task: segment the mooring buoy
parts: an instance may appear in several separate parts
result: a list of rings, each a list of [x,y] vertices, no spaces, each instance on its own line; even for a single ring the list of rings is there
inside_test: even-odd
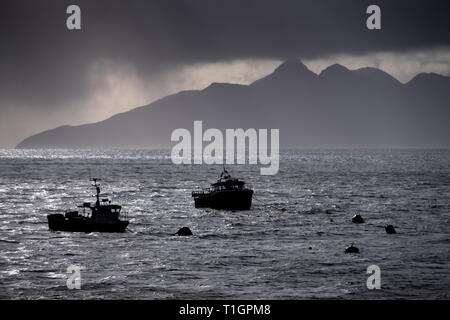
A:
[[[387,225],[385,228],[386,233],[389,234],[395,234],[396,232],[396,231],[393,225]]]
[[[345,249],[345,253],[359,253],[359,248],[355,247],[352,242],[351,246],[350,246]]]
[[[174,235],[183,236],[189,236],[193,235],[192,231],[187,227],[183,227],[177,231]]]
[[[359,215],[354,215],[352,219],[352,222],[357,224],[364,223],[364,219]]]

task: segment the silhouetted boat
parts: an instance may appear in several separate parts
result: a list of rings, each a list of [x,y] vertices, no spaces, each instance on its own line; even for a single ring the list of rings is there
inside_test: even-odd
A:
[[[210,188],[199,191],[192,192],[196,208],[210,208],[217,209],[240,210],[247,210],[251,207],[253,191],[245,186],[245,182],[236,178],[232,178],[228,172],[224,167],[218,182],[212,184]]]
[[[121,206],[113,204],[107,199],[103,199],[100,202],[100,187],[97,183],[98,179],[94,178],[93,180],[96,191],[96,203],[93,205],[88,201],[77,207],[83,209],[82,214],[77,211],[67,212],[64,214],[53,214],[47,215],[49,229],[56,231],[85,232],[124,232],[129,223],[129,221],[120,220]],[[85,212],[87,208],[89,212]]]

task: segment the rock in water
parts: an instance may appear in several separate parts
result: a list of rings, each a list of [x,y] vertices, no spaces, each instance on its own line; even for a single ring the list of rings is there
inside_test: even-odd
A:
[[[387,225],[385,228],[387,234],[395,234],[396,232],[396,231],[393,225]]]
[[[359,249],[352,244],[352,245],[348,247],[345,249],[345,253],[359,253]]]
[[[364,223],[364,222],[363,218],[359,215],[355,215],[354,217],[353,215],[352,222],[354,223],[361,224],[359,223]]]
[[[192,236],[193,234],[191,230],[187,227],[182,227],[182,228],[178,230],[175,234],[175,235],[182,236]]]

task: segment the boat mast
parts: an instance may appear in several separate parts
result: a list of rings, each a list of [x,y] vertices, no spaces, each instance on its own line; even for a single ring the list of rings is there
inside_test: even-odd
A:
[[[101,180],[97,178],[93,178],[90,180],[94,182],[94,185],[93,185],[96,189],[96,206],[100,206],[100,185],[96,183],[98,182],[96,181],[100,181]]]
[[[223,172],[221,174],[221,178],[222,178],[226,179],[230,177],[229,173],[228,172],[225,167],[224,162],[223,165]]]

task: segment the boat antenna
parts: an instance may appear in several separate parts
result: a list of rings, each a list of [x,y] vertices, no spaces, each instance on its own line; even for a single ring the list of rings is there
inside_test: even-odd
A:
[[[223,177],[226,171],[226,169],[224,163],[222,163],[223,169],[222,173],[221,173],[220,177]]]
[[[228,178],[229,176],[229,174],[225,167],[224,163],[222,164],[223,166],[223,172],[221,173],[221,177],[223,177]]]
[[[96,181],[100,181],[102,180],[97,178],[93,178],[90,180],[94,182],[93,186],[96,188],[96,206],[100,206],[100,185],[96,183],[98,182]]]

